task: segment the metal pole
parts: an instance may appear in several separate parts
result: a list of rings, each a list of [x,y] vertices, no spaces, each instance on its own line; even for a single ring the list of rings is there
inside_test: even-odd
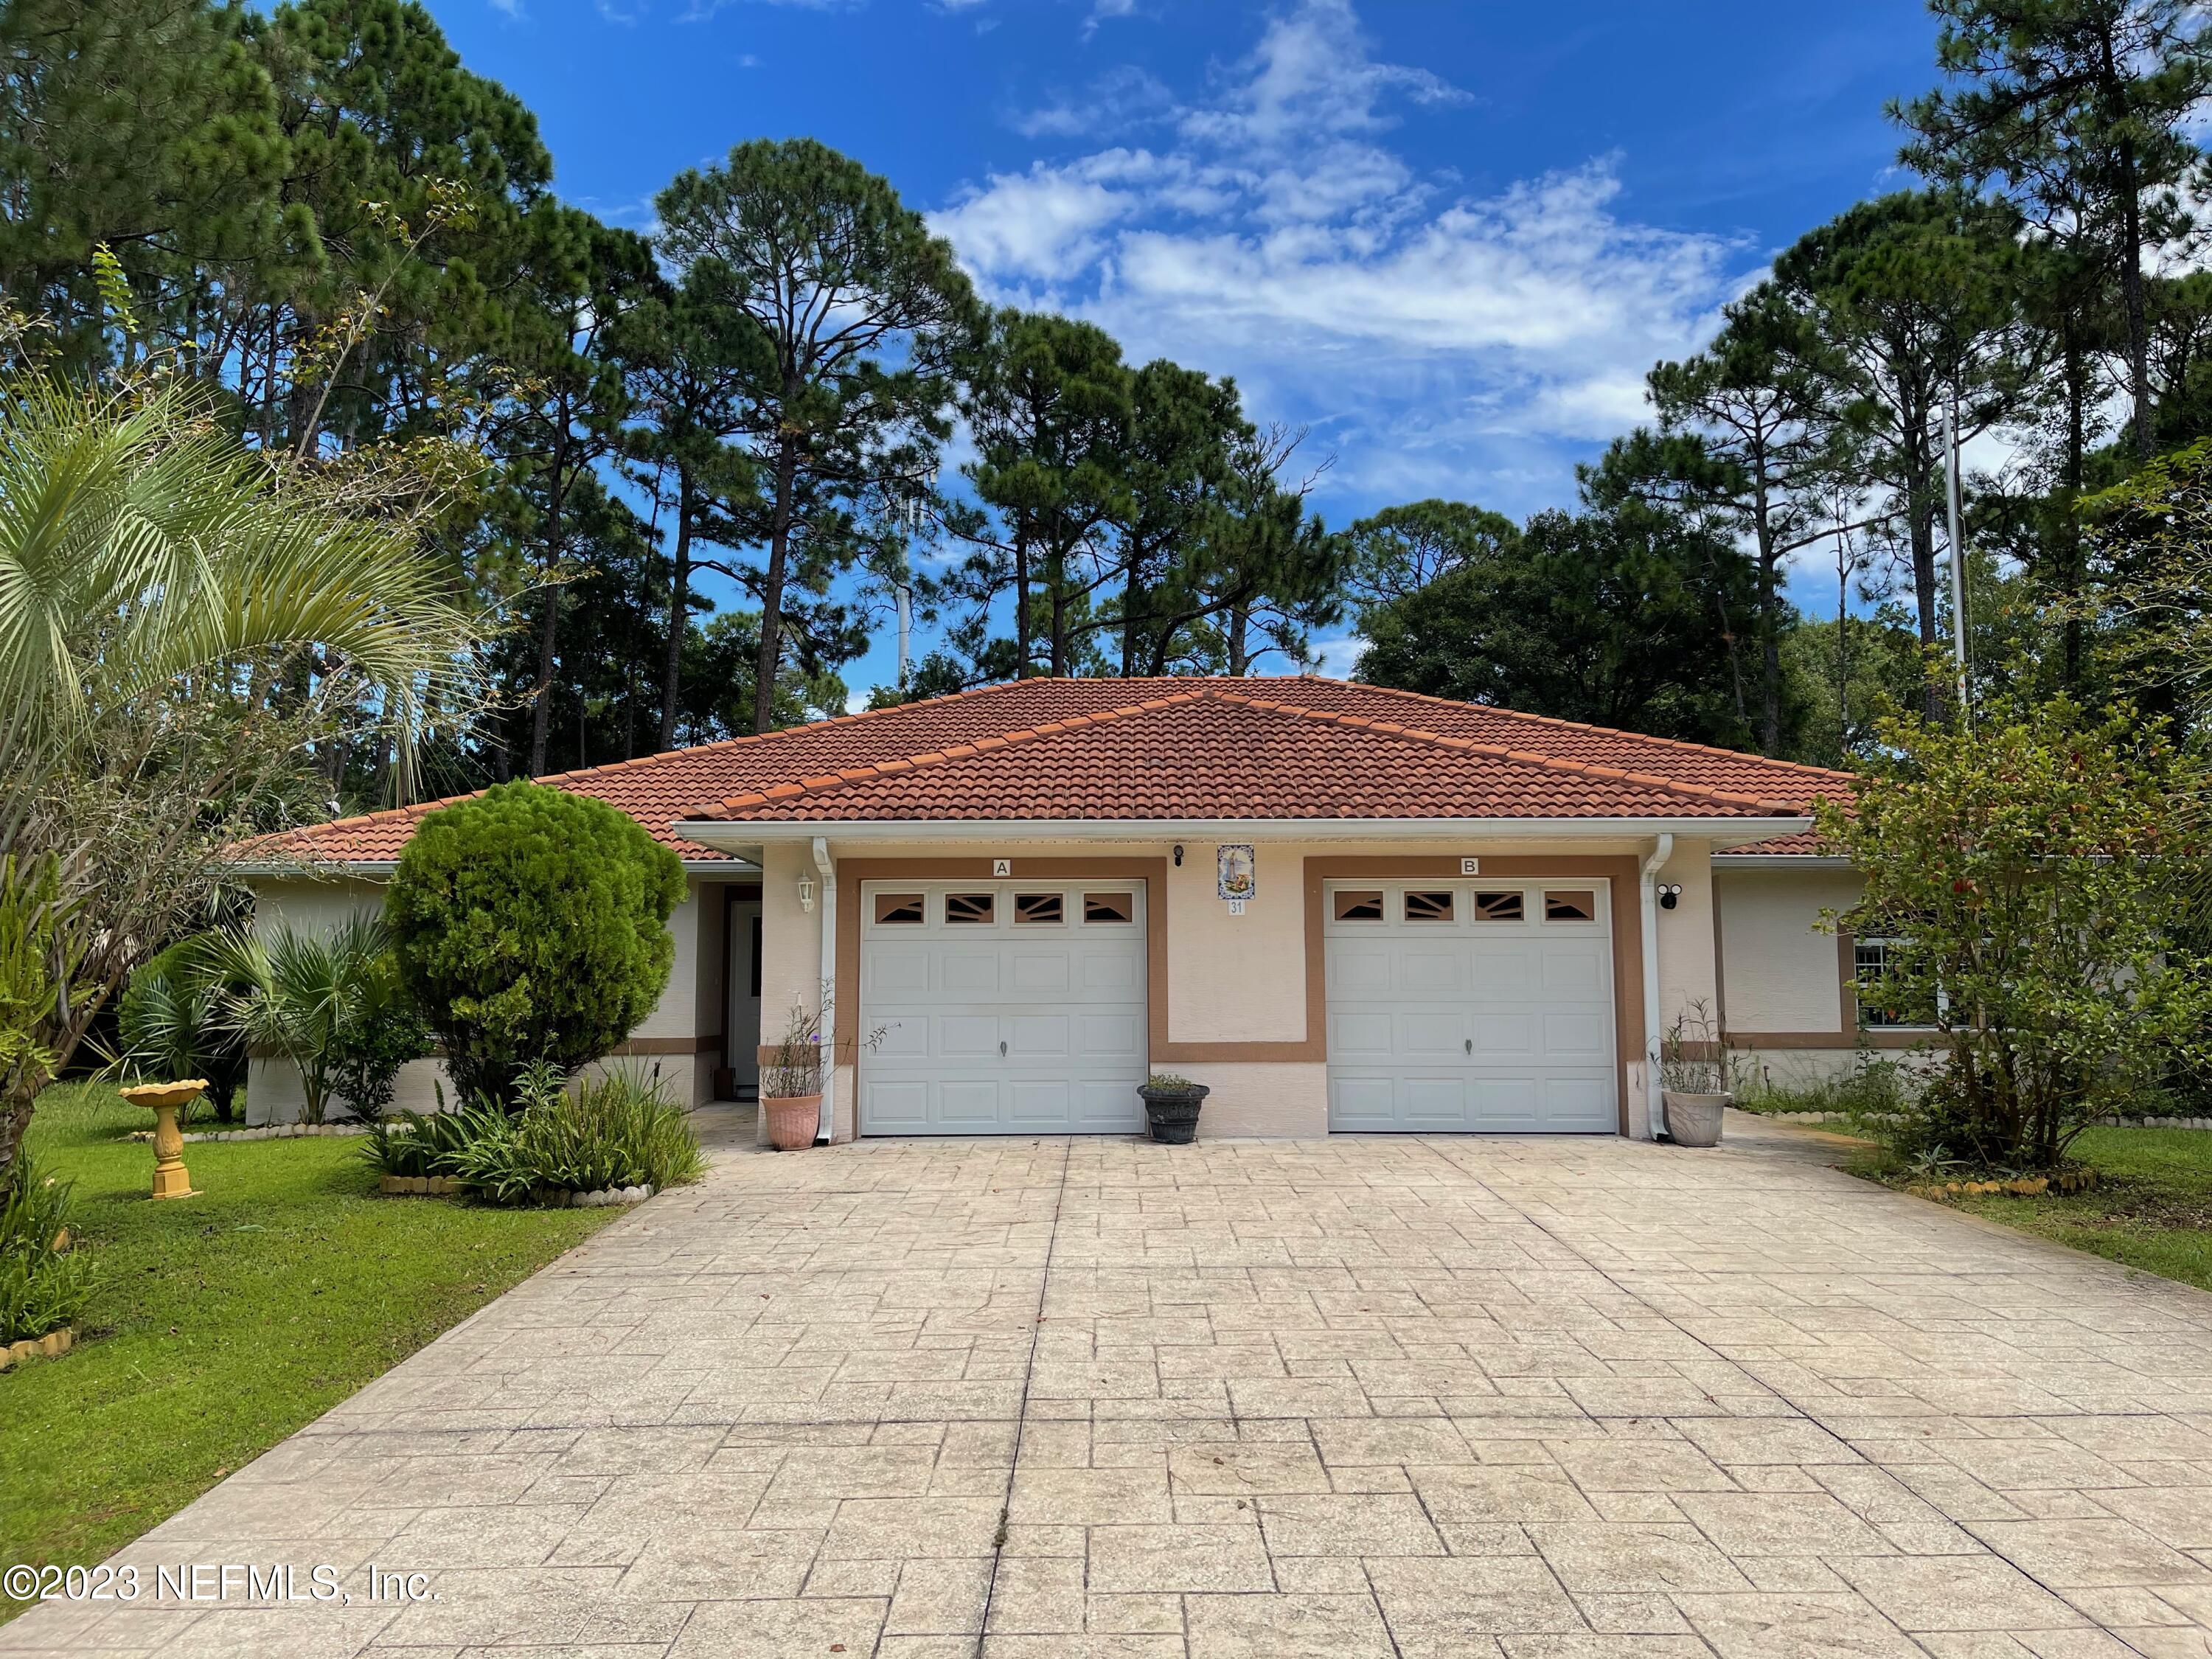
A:
[[[897,622],[897,685],[902,692],[906,689],[909,674],[909,647],[911,616],[908,588],[903,582],[895,587]]]
[[[1947,502],[1953,613],[1954,652],[1956,668],[1959,719],[1963,722],[1966,718],[1969,678],[1965,553],[1961,540],[1962,489],[1955,396],[1944,408],[1944,440],[1947,455]]]

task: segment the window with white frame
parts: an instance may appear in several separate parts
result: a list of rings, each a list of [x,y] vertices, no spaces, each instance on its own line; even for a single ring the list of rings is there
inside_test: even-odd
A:
[[[1876,1000],[1879,989],[1904,941],[1895,939],[1857,939],[1853,941],[1855,987],[1860,1025],[1869,1029],[1926,1029],[1933,1024],[1928,1018],[1912,1017],[1896,1008],[1882,1006]]]

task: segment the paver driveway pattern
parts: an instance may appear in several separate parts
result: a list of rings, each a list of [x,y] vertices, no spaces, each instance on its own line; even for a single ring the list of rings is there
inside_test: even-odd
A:
[[[878,1655],[881,1659],[1216,1659],[1832,1654],[2070,1658],[2212,1652],[2212,1299],[1856,1183],[1809,1157],[1810,1138],[1744,1124],[1714,1153],[1603,1140],[1357,1139],[1167,1148],[1117,1140],[867,1143],[793,1158],[726,1154],[706,1184],[654,1200],[216,1488],[121,1557],[138,1562],[282,1562],[339,1568],[352,1603],[38,1609],[0,1631],[0,1650],[326,1656],[532,1648],[603,1656]],[[428,1572],[435,1601],[371,1603],[368,1564]]]

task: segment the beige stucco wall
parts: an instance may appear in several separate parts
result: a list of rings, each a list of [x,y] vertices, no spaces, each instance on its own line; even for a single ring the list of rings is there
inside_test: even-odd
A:
[[[763,859],[762,1044],[778,1042],[794,1006],[811,1011],[817,1006],[822,987],[821,938],[821,878],[804,845],[778,844],[766,848]],[[817,909],[810,914],[800,908],[798,884],[802,875],[813,877],[817,890]]]
[[[677,949],[668,985],[653,1012],[632,1033],[632,1040],[657,1038],[696,1044],[701,1035],[719,1036],[724,1025],[720,1000],[725,970],[721,884],[694,878],[669,922]],[[320,931],[335,928],[353,914],[380,912],[385,884],[358,878],[334,877],[327,879],[258,878],[250,884],[255,900],[253,928],[264,936],[283,927]],[[658,1074],[670,1098],[695,1105],[710,1099],[719,1049],[611,1057],[587,1070],[626,1067]],[[296,1068],[288,1061],[258,1059],[249,1061],[246,1102],[247,1122],[255,1125],[296,1121],[305,1101]],[[396,1082],[395,1108],[423,1112],[435,1109],[440,1085],[450,1103],[454,1092],[441,1062],[425,1059],[403,1067]]]
[[[1858,880],[1849,870],[1723,869],[1719,875],[1721,962],[1725,1022],[1730,1033],[1843,1033],[1842,975],[1837,937],[1818,927],[1823,908],[1842,908],[1856,900]]]
[[[1176,1065],[1176,1073],[1207,1085],[1211,1091],[1202,1108],[1201,1134],[1209,1139],[1230,1137],[1301,1138],[1326,1136],[1329,1133],[1326,1063],[1304,1062],[1186,1062]]]
[[[1655,908],[1659,964],[1659,1010],[1661,1034],[1668,1031],[1677,1018],[1692,1015],[1701,1002],[1716,1024],[1719,1018],[1719,988],[1713,951],[1713,883],[1709,843],[1678,839],[1669,860],[1658,872],[1655,879],[1660,885],[1679,884],[1682,890],[1673,910]]]
[[[1304,862],[1311,848],[1298,843],[1255,843],[1255,891],[1242,916],[1232,915],[1218,894],[1217,842],[1186,842],[1185,863],[1178,869],[1170,861],[1166,881],[1170,921],[1167,957],[1173,1000],[1168,1010],[1170,1039],[1176,1042],[1298,1041],[1306,1037]]]

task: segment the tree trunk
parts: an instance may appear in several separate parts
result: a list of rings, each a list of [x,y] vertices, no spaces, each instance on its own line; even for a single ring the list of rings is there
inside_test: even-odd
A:
[[[2069,324],[2066,332],[2066,392],[2068,402],[2068,442],[2066,478],[2064,546],[2065,569],[2062,574],[2062,589],[2068,601],[2063,628],[2063,685],[2070,692],[2079,690],[2083,642],[2082,623],[2076,605],[2082,582],[2082,533],[2075,507],[2082,488],[2084,473],[2086,374],[2082,351]]]
[[[1031,635],[1030,599],[1030,575],[1027,525],[1018,513],[1015,527],[1014,545],[1017,663],[1017,678],[1024,679],[1031,676]]]
[[[1067,676],[1066,598],[1065,554],[1056,550],[1048,556],[1046,580],[1048,595],[1048,662],[1050,676],[1056,678]]]
[[[4,1185],[6,1175],[13,1169],[31,1121],[36,1090],[27,1083],[19,1085],[12,1078],[4,1094],[0,1094],[0,1185]]]
[[[1761,752],[1771,757],[1777,755],[1781,746],[1780,708],[1781,696],[1781,668],[1779,656],[1779,632],[1777,623],[1778,585],[1776,561],[1771,555],[1761,555],[1759,590],[1762,685],[1761,729]]]
[[[538,674],[533,699],[530,775],[538,775],[547,771],[551,716],[551,688],[556,656],[559,587],[550,580],[561,560],[568,439],[568,408],[564,398],[556,406],[560,421],[552,448],[546,541],[546,568],[549,580],[540,632]]]
[[[664,751],[673,749],[680,689],[681,658],[688,625],[688,584],[691,569],[692,483],[690,466],[679,464],[675,557],[667,615],[668,636],[665,661],[659,748]]]
[[[1908,455],[1908,520],[1918,634],[1924,653],[1940,651],[1934,532],[1935,504],[1928,477],[1929,470],[1916,443]],[[1929,721],[1942,720],[1948,703],[1942,676],[1924,664],[1923,711]]]
[[[1142,556],[1141,550],[1128,552],[1124,577],[1121,626],[1121,676],[1126,678],[1136,676],[1139,644],[1137,621],[1141,594],[1139,573]]]
[[[1844,532],[1839,530],[1838,565],[1838,582],[1836,643],[1838,704],[1838,765],[1842,766],[1848,762],[1850,726],[1849,711],[1848,583],[1851,572],[1847,544],[1843,538]]]
[[[1249,620],[1249,611],[1243,606],[1232,607],[1230,615],[1230,624],[1227,630],[1229,675],[1232,678],[1243,678],[1248,673],[1251,659],[1248,650]]]
[[[533,694],[532,726],[529,773],[534,778],[548,770],[552,685],[556,654],[559,587],[549,585],[544,598],[544,612],[540,629],[538,674]]]
[[[1735,711],[1741,728],[1748,728],[1748,722],[1741,659],[1741,641],[1728,610],[1725,593],[1716,574],[1713,592],[1719,629],[1728,653]],[[1632,717],[1626,710],[1620,718],[1609,720],[1610,724],[1620,725],[1627,723]]]
[[[1753,512],[1759,566],[1758,597],[1762,676],[1761,694],[1760,746],[1763,753],[1772,757],[1780,747],[1780,669],[1777,616],[1777,566],[1778,562],[1762,452],[1754,489]]]
[[[2135,447],[2138,459],[2148,462],[2153,456],[2152,400],[2148,364],[2148,335],[2145,286],[2142,268],[2142,230],[2134,150],[2131,141],[2123,140],[2120,147],[2125,237],[2120,270],[2134,406]]]
[[[770,730],[781,656],[781,599],[787,573],[798,459],[796,440],[788,432],[779,434],[769,557],[763,586],[761,625],[753,716],[755,732]]]

